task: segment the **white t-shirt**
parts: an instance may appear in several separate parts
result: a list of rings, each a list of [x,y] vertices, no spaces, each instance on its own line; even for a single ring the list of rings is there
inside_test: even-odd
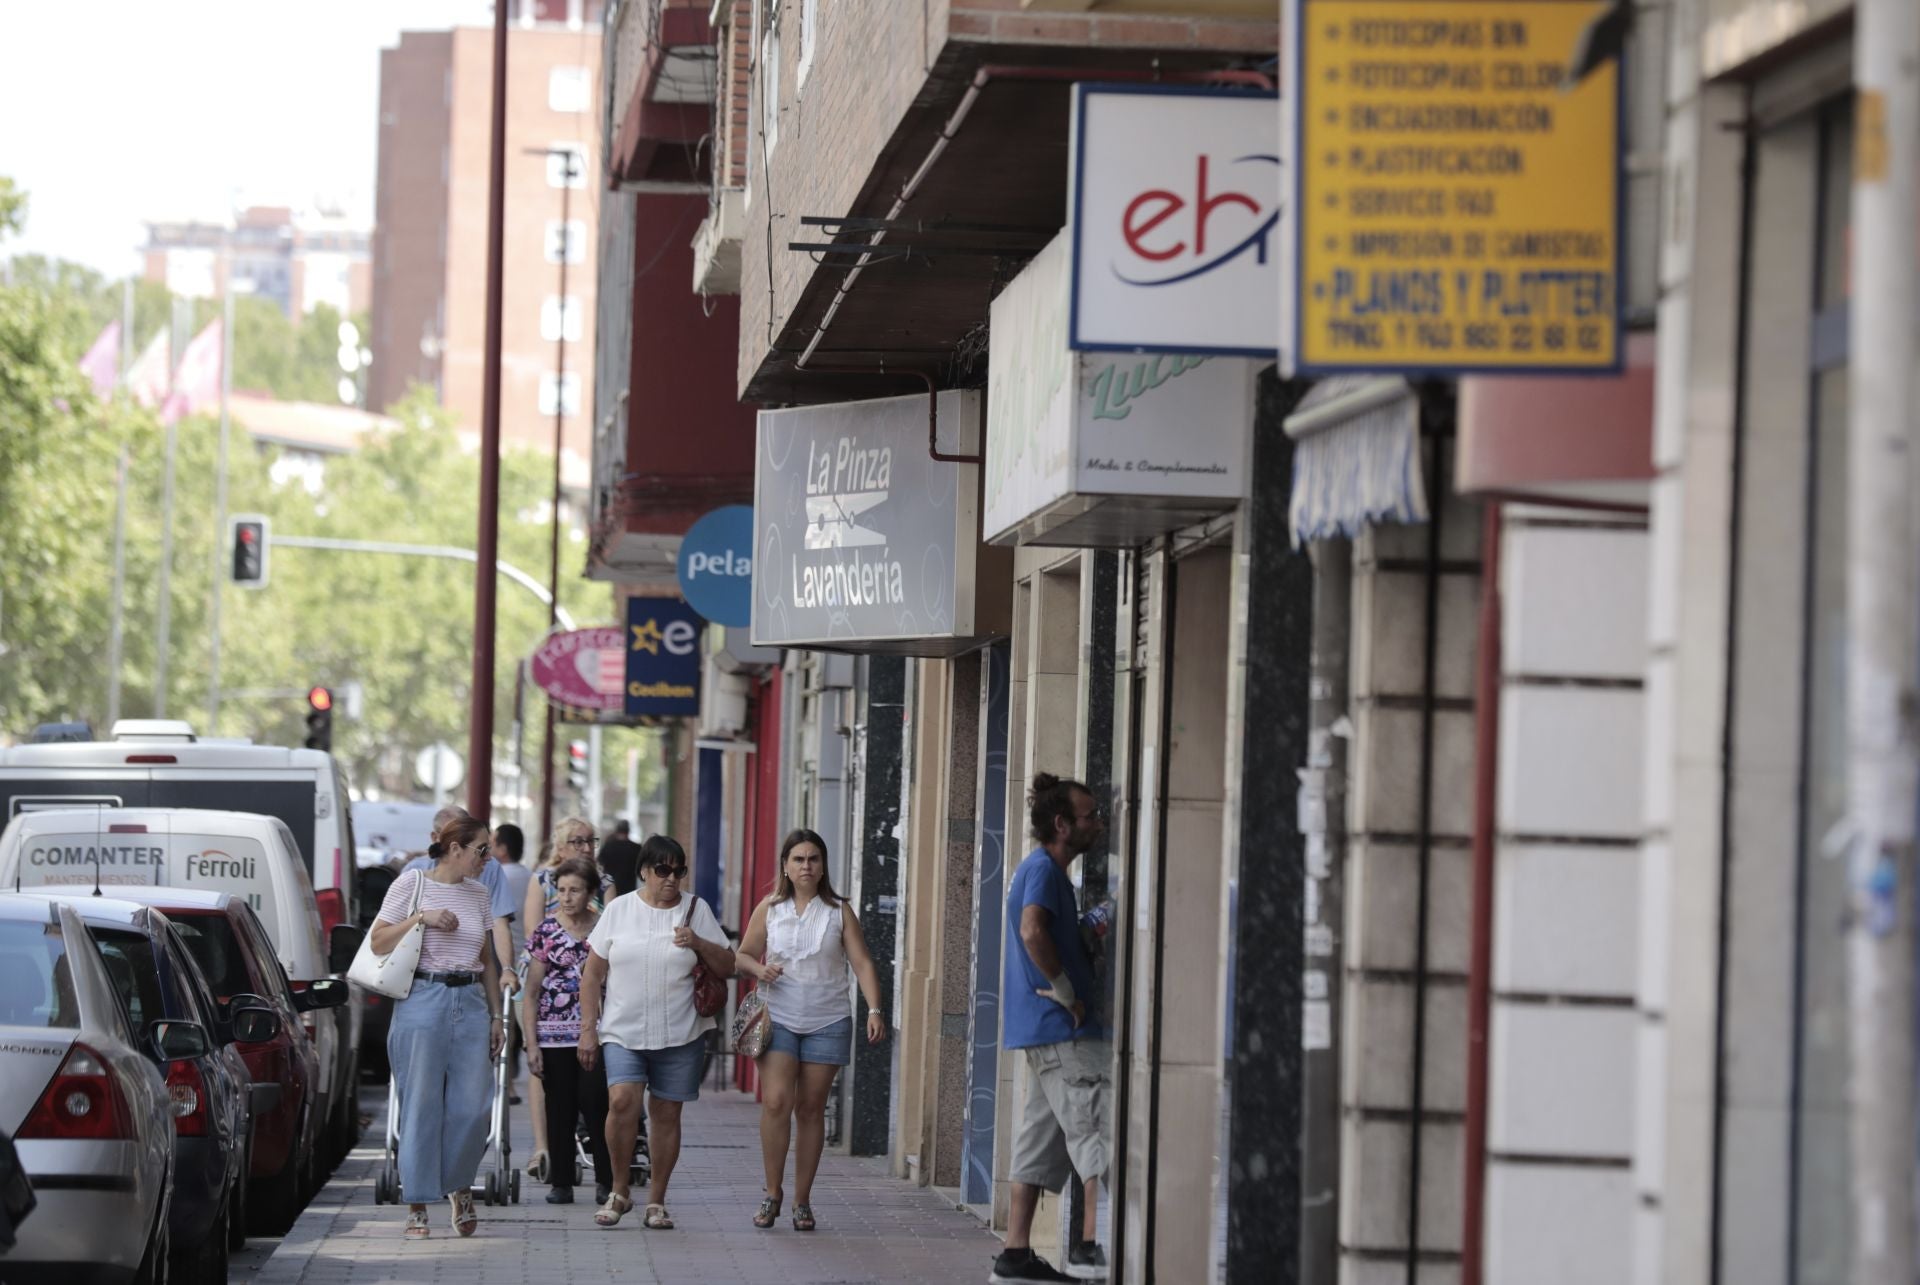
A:
[[[688,917],[688,894],[683,893],[679,902],[664,910],[650,906],[638,892],[609,901],[588,940],[593,952],[608,962],[608,981],[599,1027],[601,1040],[633,1051],[670,1049],[689,1043],[713,1027],[715,1019],[699,1017],[694,1008],[692,971],[699,958],[692,948],[672,945],[674,930]],[[691,924],[695,935],[724,947],[730,944],[706,903],[696,898]]]

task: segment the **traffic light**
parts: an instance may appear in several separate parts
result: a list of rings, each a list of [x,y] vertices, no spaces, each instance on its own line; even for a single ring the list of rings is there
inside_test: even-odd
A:
[[[331,751],[333,695],[329,687],[315,686],[310,689],[307,695],[309,710],[306,720],[307,734],[304,743],[306,748]]]
[[[268,520],[262,515],[237,515],[230,521],[231,578],[235,584],[250,588],[263,588],[267,579],[267,550],[269,534]]]
[[[568,744],[569,768],[568,782],[571,788],[577,792],[584,793],[588,787],[588,757],[589,751],[587,742],[575,739]]]

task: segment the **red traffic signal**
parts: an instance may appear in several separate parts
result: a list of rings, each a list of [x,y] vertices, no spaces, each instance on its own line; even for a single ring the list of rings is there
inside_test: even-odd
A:
[[[307,693],[307,699],[311,709],[318,711],[331,711],[333,704],[333,698],[330,689],[323,686],[315,686]]]
[[[262,515],[237,515],[230,520],[230,573],[232,582],[243,587],[258,589],[264,587],[267,579],[267,550],[269,542],[268,520]]]

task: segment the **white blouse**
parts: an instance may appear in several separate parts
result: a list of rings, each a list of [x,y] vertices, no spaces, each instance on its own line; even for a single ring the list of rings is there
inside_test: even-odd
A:
[[[654,908],[638,892],[609,901],[587,942],[608,964],[608,977],[599,1028],[601,1040],[634,1051],[671,1049],[691,1042],[713,1027],[715,1019],[699,1017],[695,1010],[691,973],[699,958],[692,948],[673,946],[674,930],[688,919],[688,893],[670,908]],[[730,943],[705,902],[696,898],[691,926],[696,936],[723,946]]]
[[[781,965],[783,973],[773,984],[762,983],[764,1001],[772,1020],[796,1034],[812,1034],[851,1016],[848,960],[844,949],[842,908],[827,905],[824,899],[816,896],[801,914],[792,900],[776,901],[769,906],[766,919],[767,961]]]

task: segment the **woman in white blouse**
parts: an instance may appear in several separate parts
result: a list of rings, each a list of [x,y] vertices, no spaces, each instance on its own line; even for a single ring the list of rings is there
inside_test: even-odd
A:
[[[613,1191],[594,1216],[597,1226],[612,1227],[632,1208],[629,1165],[620,1162],[633,1153],[644,1091],[649,1121],[651,1186],[643,1224],[652,1230],[673,1228],[664,1200],[680,1147],[682,1105],[697,1099],[706,1057],[705,1033],[714,1027],[714,1019],[697,1015],[692,972],[698,962],[723,979],[734,974],[734,953],[707,903],[682,890],[690,869],[682,846],[670,837],[654,834],[641,847],[640,862],[645,881],[632,894],[612,899],[588,939],[590,951],[581,973],[581,1031],[576,1055],[583,1070],[605,1060],[610,1102],[604,1139],[613,1158]]]
[[[757,978],[773,1029],[759,1067],[763,1104],[761,1127],[767,1194],[753,1220],[756,1227],[769,1228],[777,1221],[783,1199],[783,1179],[793,1120],[798,1119],[792,1225],[799,1231],[815,1230],[810,1192],[824,1146],[824,1109],[836,1076],[851,1059],[853,1017],[847,982],[850,967],[867,1002],[866,1039],[877,1044],[887,1036],[877,972],[856,916],[830,886],[825,842],[816,832],[796,828],[782,843],[777,888],[755,908],[736,955],[738,970]]]

